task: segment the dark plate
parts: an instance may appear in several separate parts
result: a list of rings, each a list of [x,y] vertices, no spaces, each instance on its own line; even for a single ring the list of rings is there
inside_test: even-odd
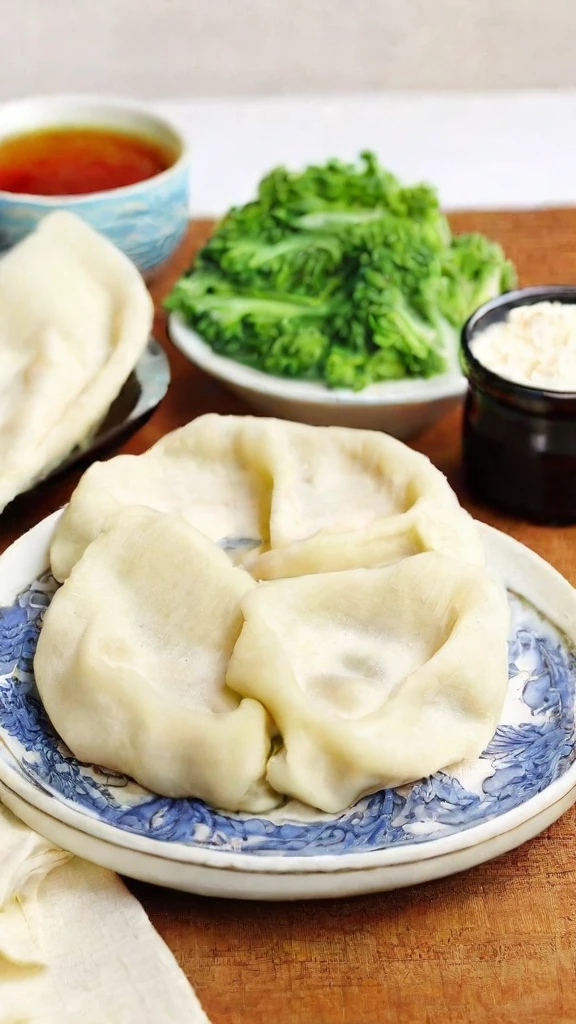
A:
[[[38,483],[54,478],[77,464],[92,461],[93,457],[128,437],[147,421],[166,394],[170,381],[170,371],[168,359],[162,347],[154,338],[150,337],[145,351],[103,420],[93,434],[83,445],[76,448],[60,465],[45,476]]]

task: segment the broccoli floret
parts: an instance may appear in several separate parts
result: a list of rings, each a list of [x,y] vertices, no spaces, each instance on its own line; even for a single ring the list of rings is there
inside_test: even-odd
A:
[[[294,233],[272,244],[260,240],[240,237],[225,245],[207,246],[203,256],[204,266],[210,272],[220,272],[240,287],[258,291],[267,289],[275,292],[317,296],[333,292],[338,285],[339,269],[343,259],[342,246],[336,237]]]
[[[444,360],[437,333],[433,325],[421,318],[411,306],[400,288],[395,286],[383,288],[368,282],[355,289],[355,308],[356,322],[364,325],[367,351],[378,349],[394,352],[394,363],[401,359],[405,376],[429,376],[444,369]],[[386,361],[380,360],[378,365],[384,367]]]
[[[220,280],[209,274],[193,274],[180,280],[167,301],[168,308],[178,311],[217,352],[254,366],[269,361],[269,371],[295,376],[297,353],[309,372],[317,365],[328,346],[328,337],[319,343],[328,308],[317,300],[270,294],[266,295],[242,294],[227,287],[221,290],[214,284]],[[317,323],[320,329],[314,330]]]
[[[438,284],[436,292],[430,296],[431,302],[437,304],[445,317],[456,326],[461,326],[470,315],[481,305],[514,286],[516,282],[516,273],[513,264],[507,259],[500,245],[477,233],[457,235],[442,257],[442,281]]]
[[[393,349],[389,348],[379,350],[373,354],[367,359],[365,367],[365,377],[366,383],[374,383],[406,378],[406,365],[399,352]]]
[[[433,374],[457,365],[459,331],[467,318],[481,303],[514,285],[516,273],[499,246],[480,235],[463,235],[453,239],[434,190],[425,184],[406,188],[368,152],[355,165],[334,161],[296,173],[277,167],[261,181],[255,201],[228,211],[191,269],[174,288],[166,307],[178,311],[216,351],[274,374],[326,381],[328,386],[360,389],[370,382]]]
[[[291,172],[282,167],[276,168],[261,181],[258,190],[258,200],[265,209],[287,211],[293,216],[332,207],[344,209],[387,207],[391,197],[402,188],[394,175],[382,168],[374,154],[367,152],[362,154],[358,165],[344,163],[337,160],[331,160],[320,166],[311,165],[301,172]]]
[[[366,386],[367,380],[365,374],[366,355],[337,346],[332,347],[325,362],[324,373],[326,382],[330,388],[345,388],[357,391]]]
[[[315,326],[300,325],[292,328],[288,323],[287,330],[273,341],[263,361],[263,367],[267,372],[281,376],[317,379],[321,374],[330,343],[329,335]]]

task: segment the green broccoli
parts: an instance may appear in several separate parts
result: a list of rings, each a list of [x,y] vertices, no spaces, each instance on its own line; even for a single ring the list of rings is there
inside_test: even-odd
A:
[[[514,287],[516,282],[516,273],[513,264],[506,258],[501,246],[478,233],[457,235],[453,240],[447,255],[443,271],[460,291],[462,305],[459,311],[457,323],[461,322],[463,313],[466,320],[477,308],[497,295]]]
[[[324,367],[324,377],[329,387],[336,388],[345,388],[355,390],[361,390],[368,382],[365,374],[366,360],[365,354],[349,350],[334,344],[328,353]]]
[[[390,378],[417,376],[427,377],[439,372],[444,368],[444,359],[438,341],[437,331],[416,312],[400,288],[392,285],[382,289],[376,285],[372,287],[359,286],[355,291],[355,308],[356,324],[363,326],[365,334],[365,351],[372,360],[372,374],[377,373],[372,379],[384,380]],[[403,369],[402,375],[398,370],[401,365]],[[386,359],[381,353],[386,353]]]
[[[371,382],[434,375],[456,364],[459,332],[466,318],[484,301],[513,286],[516,273],[499,245],[475,233],[453,238],[434,191],[427,185],[406,187],[380,165],[374,154],[363,153],[357,165],[333,161],[295,173],[277,167],[261,181],[255,201],[229,211],[199,254],[193,267],[180,279],[165,304],[180,313],[217,352],[276,375],[324,381],[329,387],[361,389]]]
[[[303,233],[294,233],[276,243],[266,243],[261,240],[241,237],[231,240],[229,244],[208,245],[202,256],[202,265],[207,273],[220,273],[240,288],[271,290],[278,293],[292,293],[304,295],[317,295],[331,292],[337,287],[339,270],[343,259],[343,249],[337,238]]]
[[[202,337],[211,344],[215,351],[252,366],[265,368],[268,372],[292,376],[320,374],[322,359],[329,345],[329,337],[322,333],[329,307],[315,299],[267,294],[244,294],[230,289],[226,281],[209,274],[196,273],[181,278],[166,301],[167,308],[180,311],[185,308],[187,318],[192,322]],[[225,282],[223,287],[218,287],[221,279]]]
[[[285,321],[285,331],[277,337],[270,347],[263,361],[263,368],[269,373],[282,376],[317,379],[321,375],[330,347],[330,338],[326,333],[312,324],[306,326],[300,323],[295,327],[291,327],[289,321]]]

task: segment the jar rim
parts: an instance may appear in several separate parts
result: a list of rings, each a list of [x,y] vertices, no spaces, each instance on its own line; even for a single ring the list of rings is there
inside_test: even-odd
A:
[[[509,311],[520,306],[547,301],[560,302],[576,306],[576,286],[567,284],[538,285],[515,289],[504,293],[482,305],[471,315],[462,328],[460,354],[463,371],[468,379],[504,401],[535,410],[533,405],[546,406],[549,413],[576,412],[576,390],[560,391],[522,384],[504,377],[482,364],[472,352],[471,343],[479,332],[492,324],[503,320]]]

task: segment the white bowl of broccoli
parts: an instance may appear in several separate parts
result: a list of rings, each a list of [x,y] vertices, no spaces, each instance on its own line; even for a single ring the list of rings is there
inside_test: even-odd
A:
[[[382,430],[401,440],[416,436],[454,408],[465,394],[467,382],[458,369],[426,379],[407,379],[372,384],[359,391],[344,388],[332,389],[319,382],[278,377],[217,354],[195,331],[188,327],[180,314],[172,313],[169,319],[169,336],[177,348],[192,362],[205,372],[219,380],[256,410],[272,416],[317,425],[329,425]]]
[[[167,299],[170,338],[187,357],[262,412],[305,422],[381,429],[405,439],[425,429],[456,405],[467,387],[459,368],[459,341],[462,325],[481,304],[514,286],[516,273],[499,245],[476,233],[453,237],[434,190],[424,184],[405,188],[368,153],[354,166],[335,161],[294,174],[278,167],[261,181],[255,201],[229,211]]]

